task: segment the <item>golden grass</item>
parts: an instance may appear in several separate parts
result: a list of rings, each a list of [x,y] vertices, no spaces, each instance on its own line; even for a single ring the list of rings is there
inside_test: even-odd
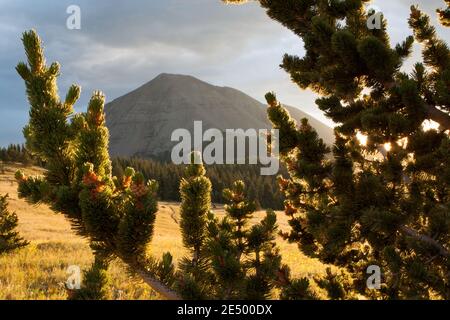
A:
[[[19,218],[19,231],[23,237],[31,242],[29,246],[21,250],[0,257],[0,300],[9,299],[66,299],[64,284],[68,276],[67,269],[71,264],[86,268],[93,262],[93,257],[86,240],[79,237],[72,232],[70,225],[61,214],[54,213],[46,205],[31,206],[17,196],[17,185],[14,179],[14,173],[20,165],[4,165],[3,172],[0,168],[0,194],[9,194],[9,209],[16,212]],[[159,258],[165,252],[171,252],[175,260],[180,259],[186,252],[182,245],[178,224],[179,218],[179,205],[175,203],[160,202],[156,222],[154,238],[150,249],[152,254]],[[130,275],[119,261],[114,261],[110,268],[111,286],[110,290],[113,299],[156,299],[157,295],[138,278]],[[301,254],[296,246],[279,239],[278,243],[284,260],[291,268],[294,276],[310,276],[324,273],[326,266],[316,260],[310,259]],[[277,218],[281,230],[288,230],[287,217],[280,211]],[[21,168],[28,175],[37,175],[43,172],[40,168],[32,167]],[[258,212],[253,220],[256,222],[264,216],[264,212]],[[220,216],[224,214],[223,207],[219,206],[214,211]]]

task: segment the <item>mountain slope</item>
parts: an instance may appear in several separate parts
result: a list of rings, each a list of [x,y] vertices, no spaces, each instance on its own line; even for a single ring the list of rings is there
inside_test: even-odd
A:
[[[171,141],[171,134],[176,129],[183,128],[193,132],[194,121],[203,121],[203,131],[213,127],[221,130],[230,129],[258,129],[271,128],[266,113],[266,106],[236,89],[214,86],[190,76],[162,74],[151,81],[137,89],[107,104],[105,108],[107,123],[111,135],[110,142],[110,152],[112,156],[129,156],[138,155],[146,157],[154,157],[169,153],[175,143]],[[298,120],[305,117],[310,119],[311,123],[327,143],[332,143],[333,139],[332,129],[317,120],[297,109],[288,107],[293,116]]]

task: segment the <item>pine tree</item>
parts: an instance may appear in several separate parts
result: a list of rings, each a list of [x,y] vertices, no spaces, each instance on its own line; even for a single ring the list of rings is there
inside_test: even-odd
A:
[[[186,169],[186,178],[183,178],[180,183],[181,205],[181,216],[180,225],[184,247],[190,250],[191,256],[183,259],[181,263],[182,279],[179,284],[183,297],[187,299],[200,299],[208,297],[210,289],[208,281],[204,281],[207,276],[207,261],[203,254],[203,247],[206,235],[207,217],[210,213],[211,207],[211,181],[205,176],[206,171],[201,161],[199,154],[195,152],[191,154],[191,163]]]
[[[94,92],[86,113],[74,114],[73,107],[80,95],[80,88],[75,85],[71,86],[64,101],[58,97],[57,79],[60,74],[60,66],[55,62],[48,67],[45,60],[41,38],[32,30],[24,33],[22,39],[28,61],[19,63],[16,70],[24,80],[30,106],[30,120],[24,131],[27,149],[45,162],[47,170],[43,177],[27,177],[21,170],[15,174],[19,185],[19,195],[32,203],[46,202],[55,210],[64,213],[81,236],[88,238],[95,255],[95,261],[90,270],[85,273],[86,282],[77,298],[94,299],[105,298],[106,274],[109,260],[114,257],[120,258],[135,272],[164,297],[175,299],[180,296],[172,290],[173,276],[171,259],[164,255],[162,262],[147,254],[147,247],[152,237],[157,206],[156,197],[157,182],[153,181],[146,182],[142,175],[128,168],[122,181],[112,176],[111,162],[108,153],[108,131],[105,125],[104,110],[105,96],[100,92]]]
[[[196,164],[194,153],[192,164],[187,167],[185,178],[180,182],[181,204],[181,228],[183,243],[190,253],[176,268],[170,253],[165,253],[160,261],[152,256],[150,247],[157,210],[156,196],[158,184],[155,180],[146,181],[144,175],[129,167],[124,170],[122,177],[113,177],[108,151],[108,131],[105,125],[104,110],[105,96],[100,92],[94,92],[86,113],[74,114],[73,107],[80,94],[80,88],[72,85],[64,101],[59,100],[56,80],[59,75],[59,65],[55,63],[48,67],[45,62],[41,40],[34,30],[23,33],[23,41],[29,64],[20,63],[16,69],[24,79],[31,108],[29,125],[24,130],[27,146],[32,153],[47,163],[48,169],[43,177],[29,177],[19,170],[16,174],[19,195],[31,203],[46,203],[67,217],[78,234],[89,239],[95,258],[91,268],[84,272],[84,280],[80,291],[69,291],[69,299],[109,299],[107,273],[109,261],[115,257],[121,259],[128,267],[165,298],[214,299],[228,298],[245,299],[264,299],[272,296],[276,286],[284,299],[315,298],[309,289],[308,279],[291,279],[289,268],[281,264],[281,257],[275,245],[277,230],[275,213],[271,211],[257,224],[250,227],[246,225],[256,206],[249,200],[243,182],[236,182],[231,189],[225,191],[224,196],[229,202],[225,219],[218,219],[211,211],[211,183],[202,164]]]
[[[386,29],[387,23],[382,16],[381,30],[368,28],[367,20],[372,13],[366,11],[362,0],[331,1],[313,0],[258,0],[269,16],[294,32],[304,43],[306,54],[302,57],[286,55],[281,66],[302,89],[311,89],[323,96],[316,101],[318,106],[336,125],[336,142],[332,149],[326,146],[306,120],[297,125],[272,93],[267,95],[269,117],[275,128],[280,130],[280,153],[289,170],[289,179],[280,178],[280,186],[287,197],[285,210],[290,219],[291,231],[283,236],[298,245],[304,253],[328,263],[344,268],[352,279],[331,275],[319,281],[324,288],[331,289],[330,298],[344,298],[357,293],[374,298],[396,299],[415,298],[450,298],[449,261],[450,235],[450,109],[450,52],[446,43],[439,38],[428,17],[415,6],[411,7],[409,23],[414,35],[392,48]],[[402,71],[403,62],[410,55],[414,40],[422,44],[423,63],[416,63],[409,74]],[[369,290],[366,285],[366,270],[371,264],[381,267],[383,284],[380,290]],[[426,129],[423,124],[432,119],[439,125],[438,129]],[[443,23],[447,23],[446,10],[440,12]],[[327,157],[332,150],[333,160]]]
[[[0,196],[0,255],[27,246],[29,243],[21,238],[16,230],[18,223],[18,216],[14,213],[10,213],[7,208],[7,195],[5,196]]]
[[[450,26],[450,0],[445,0],[447,7],[446,9],[438,9],[437,12],[438,12],[441,23],[446,26]]]
[[[277,233],[276,216],[273,211],[268,211],[266,217],[258,224],[248,227],[249,221],[252,217],[256,209],[255,203],[249,200],[246,193],[245,184],[241,181],[236,181],[231,188],[223,191],[225,200],[227,204],[225,208],[227,215],[221,224],[230,224],[225,230],[231,231],[226,233],[211,234],[219,237],[219,241],[213,239],[212,244],[221,249],[216,256],[223,257],[224,263],[215,272],[229,274],[233,267],[233,262],[240,267],[235,274],[235,279],[230,279],[229,287],[238,286],[241,292],[238,291],[240,298],[261,300],[269,297],[275,284],[277,273],[281,268],[281,257],[275,243],[275,238]],[[228,246],[223,246],[224,241],[220,238],[229,236],[228,242]],[[231,266],[228,261],[231,257]],[[225,298],[232,298],[229,295]]]
[[[192,164],[187,167],[186,172],[187,178],[181,180],[180,187],[181,201],[181,219],[180,223],[184,246],[192,250],[192,261],[194,263],[200,259],[200,250],[204,240],[206,225],[207,215],[210,211],[211,201],[211,181],[205,176],[206,172],[203,164],[195,164],[195,160],[196,154],[192,154]]]
[[[81,289],[77,290],[69,290],[68,300],[106,300],[110,298],[110,294],[108,290],[109,279],[107,272],[108,267],[108,263],[97,255],[90,269],[86,270],[83,275],[83,285]]]
[[[222,219],[217,218],[211,210],[211,182],[206,176],[206,171],[199,158],[199,154],[194,152],[191,156],[191,164],[187,166],[184,178],[180,181],[181,205],[181,215],[180,226],[184,245],[189,251],[189,255],[180,262],[179,269],[175,272],[173,282],[176,289],[184,299],[265,299],[273,296],[273,288],[278,287],[285,298],[295,298],[289,290],[293,291],[296,281],[290,278],[289,269],[281,264],[281,257],[275,243],[275,238],[277,234],[276,215],[273,211],[269,211],[264,219],[258,224],[248,227],[249,221],[256,208],[254,203],[248,199],[244,183],[240,181],[235,182],[232,188],[223,190],[224,197],[229,204],[225,207],[227,215]],[[303,292],[305,296],[314,297],[307,284]],[[165,265],[170,265],[172,256],[166,255],[168,261]],[[173,266],[168,268],[173,271]]]

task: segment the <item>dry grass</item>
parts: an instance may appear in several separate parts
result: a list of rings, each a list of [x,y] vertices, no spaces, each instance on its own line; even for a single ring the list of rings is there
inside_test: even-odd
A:
[[[17,197],[17,185],[14,180],[14,173],[20,165],[5,165],[0,171],[0,194],[9,194],[9,209],[16,212],[19,218],[19,230],[22,236],[31,242],[29,246],[12,254],[0,256],[0,299],[66,299],[66,293],[63,284],[69,275],[65,272],[69,265],[76,265],[86,269],[92,262],[93,258],[86,240],[75,235],[72,231],[69,224],[61,214],[54,213],[46,205],[32,206]],[[160,257],[165,252],[171,252],[176,260],[182,257],[186,252],[182,245],[178,224],[179,218],[179,205],[175,203],[160,202],[156,223],[154,239],[150,249],[155,256]],[[118,260],[110,267],[111,285],[111,291],[114,299],[154,299],[158,297],[144,284],[138,278],[130,276],[122,264]],[[326,267],[318,261],[310,259],[302,255],[295,245],[289,244],[279,239],[279,245],[284,261],[290,266],[294,275],[310,277],[314,275],[323,273]],[[289,228],[285,215],[281,211],[278,215],[278,222],[281,229],[285,230]],[[27,175],[41,174],[41,168],[23,168]],[[214,210],[219,215],[225,214],[221,206]],[[264,212],[258,212],[254,219],[256,221],[263,217]]]

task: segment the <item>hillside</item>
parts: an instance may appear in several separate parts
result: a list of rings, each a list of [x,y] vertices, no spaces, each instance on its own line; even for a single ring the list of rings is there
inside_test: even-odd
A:
[[[23,237],[32,242],[29,246],[17,252],[0,257],[0,300],[7,299],[65,299],[66,295],[63,284],[67,278],[66,269],[71,265],[78,265],[84,269],[94,260],[87,241],[75,235],[71,230],[69,224],[61,214],[54,213],[45,205],[32,206],[17,197],[17,185],[13,177],[20,165],[5,165],[3,171],[0,168],[0,194],[10,194],[9,209],[16,212],[19,218],[19,231]],[[164,252],[170,251],[176,260],[181,258],[185,253],[182,244],[178,225],[179,217],[179,203],[160,202],[157,217],[154,239],[151,248],[153,254],[159,258]],[[116,299],[157,299],[156,295],[138,278],[130,276],[119,261],[115,261],[112,265],[110,274],[112,279],[111,291]],[[307,258],[301,254],[296,246],[279,239],[278,243],[285,263],[289,264],[295,276],[311,276],[325,272],[325,266],[316,260]],[[284,230],[289,228],[286,217],[282,212],[278,212],[279,227]],[[21,168],[28,175],[37,175],[42,173],[41,169],[34,167]],[[221,217],[224,213],[223,207],[219,206],[213,211]],[[260,219],[265,212],[258,212],[254,220]]]
[[[230,129],[267,129],[271,128],[266,112],[266,106],[242,92],[232,88],[214,86],[190,76],[180,75],[162,74],[137,89],[107,104],[105,108],[107,124],[110,131],[110,155],[115,156],[132,156],[137,155],[145,157],[158,156],[169,153],[175,143],[170,142],[172,132],[176,129],[183,128],[193,132],[194,121],[203,121],[203,131],[213,127],[221,130]],[[331,128],[296,108],[288,107],[294,118],[298,120],[306,117],[324,140],[330,144],[334,141],[334,136]]]

